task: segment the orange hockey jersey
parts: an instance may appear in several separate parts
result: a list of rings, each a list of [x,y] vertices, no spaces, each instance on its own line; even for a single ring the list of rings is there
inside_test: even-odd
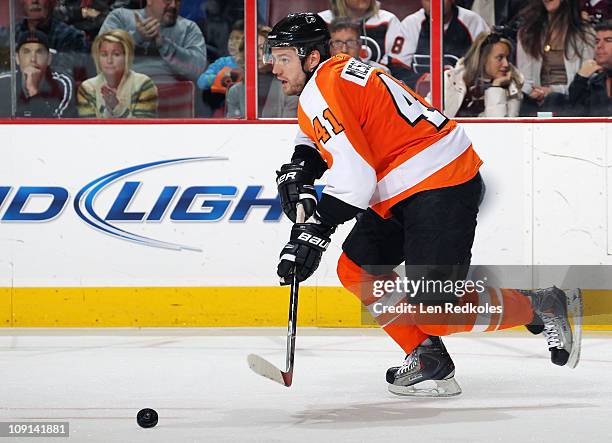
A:
[[[384,72],[345,55],[338,55],[321,64],[306,85],[299,98],[298,115],[299,129],[295,144],[316,147],[328,166],[327,184],[323,191],[323,200],[327,194],[357,208],[364,209],[370,207],[384,218],[390,217],[390,207],[417,192],[461,184],[475,177],[482,162],[473,149],[471,142],[461,127],[438,111],[404,85]]]

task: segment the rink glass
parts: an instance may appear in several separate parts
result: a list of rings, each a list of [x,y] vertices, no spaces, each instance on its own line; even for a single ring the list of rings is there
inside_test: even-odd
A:
[[[257,100],[258,78],[257,58],[260,46],[257,36],[256,24],[272,26],[289,12],[320,12],[329,8],[329,2],[325,0],[313,0],[300,2],[296,4],[279,0],[245,0],[243,6],[235,2],[228,2],[229,11],[221,11],[231,18],[230,22],[226,23],[228,32],[236,20],[243,19],[244,23],[244,69],[229,69],[221,82],[216,83],[229,84],[240,80],[240,70],[244,86],[240,99],[244,104],[244,111],[228,117],[251,120],[261,120],[262,111]],[[189,81],[176,89],[164,84],[161,88],[165,98],[167,94],[172,95],[168,100],[162,98],[158,118],[166,119],[179,118],[183,121],[198,121],[228,118],[223,92],[201,91],[192,80],[193,88],[188,87]],[[7,0],[0,3],[0,73],[14,76],[11,72],[14,68],[14,47],[12,51],[10,41],[15,41],[16,28],[24,18],[22,0]],[[419,95],[426,96],[430,91],[432,82],[428,74],[431,53],[427,50],[413,56],[413,70],[419,80],[411,85]],[[421,2],[417,1],[406,2],[397,0],[385,0],[381,2],[381,9],[391,12],[401,21],[421,8]],[[199,9],[196,0],[183,0],[179,5],[179,15],[190,19],[203,26],[207,18],[206,14],[212,12]],[[204,35],[208,48],[209,66],[221,56],[227,56],[227,47],[216,48],[217,35]],[[76,77],[75,92],[82,81],[95,75],[90,66],[83,66],[70,73]],[[367,37],[362,40],[362,56],[368,59],[376,50],[376,45]],[[13,101],[13,108],[11,112],[5,112],[0,118],[14,118],[14,103],[16,99],[13,92],[4,90],[3,99]],[[444,55],[443,60],[444,67],[451,67],[456,63],[457,57]],[[89,63],[91,58],[89,53],[71,55]],[[391,48],[384,49],[389,53],[397,50],[401,40],[395,39]],[[66,55],[59,52],[58,58]],[[194,92],[190,96],[190,88]],[[146,55],[140,57],[152,57]]]

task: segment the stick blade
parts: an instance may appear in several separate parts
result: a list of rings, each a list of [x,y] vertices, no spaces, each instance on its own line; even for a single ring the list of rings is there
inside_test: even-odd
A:
[[[291,386],[292,380],[292,373],[290,372],[286,373],[277,368],[277,367],[265,359],[255,354],[248,354],[247,361],[250,368],[259,375],[269,379],[287,387]]]

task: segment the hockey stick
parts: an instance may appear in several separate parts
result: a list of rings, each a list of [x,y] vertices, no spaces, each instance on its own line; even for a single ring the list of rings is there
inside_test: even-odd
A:
[[[255,373],[274,381],[287,387],[291,387],[293,376],[296,332],[297,322],[298,300],[299,282],[295,271],[294,271],[291,284],[289,312],[287,337],[286,366],[285,372],[281,370],[267,360],[255,354],[249,354],[247,358],[249,366]],[[305,216],[302,206],[298,203],[297,208],[296,221],[303,224]]]

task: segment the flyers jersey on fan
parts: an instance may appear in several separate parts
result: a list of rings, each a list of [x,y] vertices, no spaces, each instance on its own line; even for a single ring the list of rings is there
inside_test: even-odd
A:
[[[360,209],[371,208],[384,218],[390,217],[390,207],[417,192],[462,184],[475,176],[482,162],[473,149],[471,142],[461,127],[434,108],[404,85],[383,71],[372,67],[346,55],[338,55],[321,64],[306,85],[300,96],[298,110],[299,130],[295,145],[304,144],[317,148],[329,168],[326,187],[322,192]]]

